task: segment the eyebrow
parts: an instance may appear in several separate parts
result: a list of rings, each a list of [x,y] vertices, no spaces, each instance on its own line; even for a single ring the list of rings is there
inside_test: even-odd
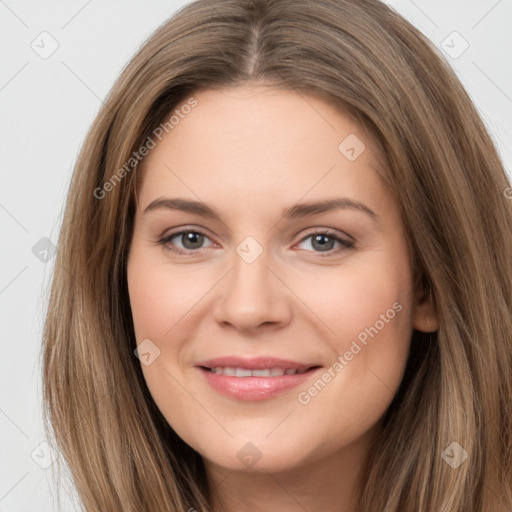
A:
[[[366,205],[360,202],[347,198],[335,198],[313,202],[299,203],[285,209],[282,213],[282,217],[286,219],[300,218],[341,209],[349,209],[362,212],[370,216],[374,221],[378,221],[378,215]],[[220,214],[210,205],[203,202],[179,198],[168,198],[162,197],[154,200],[144,209],[143,214],[162,209],[176,210],[194,214],[218,220],[222,220]]]

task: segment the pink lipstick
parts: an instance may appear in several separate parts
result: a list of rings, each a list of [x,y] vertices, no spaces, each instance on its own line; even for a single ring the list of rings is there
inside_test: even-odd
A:
[[[303,383],[320,369],[320,365],[312,363],[310,364],[270,357],[244,358],[229,356],[200,362],[196,365],[210,386],[223,395],[240,400],[251,401],[269,399],[284,391]]]

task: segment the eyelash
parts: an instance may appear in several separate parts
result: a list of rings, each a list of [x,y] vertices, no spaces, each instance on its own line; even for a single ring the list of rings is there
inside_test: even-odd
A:
[[[314,235],[323,235],[328,237],[341,244],[342,247],[336,249],[332,249],[323,253],[319,251],[307,251],[309,252],[313,252],[321,257],[328,257],[354,247],[354,242],[352,241],[341,238],[334,232],[328,229],[323,229],[323,230],[311,232],[300,240],[299,243],[303,242]],[[202,235],[209,239],[208,235],[200,230],[194,229],[183,229],[179,231],[173,232],[158,240],[156,244],[164,246],[168,250],[176,253],[180,255],[190,254],[198,251],[201,249],[189,250],[184,250],[179,248],[171,247],[167,245],[174,237],[188,233],[192,233]]]

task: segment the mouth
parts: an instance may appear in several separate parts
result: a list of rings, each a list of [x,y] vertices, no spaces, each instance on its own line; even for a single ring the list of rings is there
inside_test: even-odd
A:
[[[243,362],[238,359],[238,364],[228,363],[221,364],[220,360],[202,363],[196,366],[210,387],[222,395],[242,401],[258,401],[272,398],[303,383],[319,372],[322,367],[318,365],[310,365],[280,360],[259,358]]]
[[[310,370],[319,367],[317,366],[313,366],[307,369],[287,368],[278,368],[254,369],[235,367],[200,367],[205,370],[220,375],[226,375],[232,377],[279,377],[285,375],[290,375],[303,374]]]

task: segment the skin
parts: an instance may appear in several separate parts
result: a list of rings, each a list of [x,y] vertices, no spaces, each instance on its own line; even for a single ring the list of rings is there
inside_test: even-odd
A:
[[[153,399],[173,429],[202,456],[215,491],[215,511],[354,511],[361,488],[361,469],[383,416],[397,390],[404,372],[412,329],[429,332],[439,328],[433,305],[422,301],[414,291],[409,252],[396,198],[377,171],[378,160],[371,137],[339,110],[318,97],[251,84],[231,88],[202,90],[193,95],[198,104],[144,159],[133,238],[128,261],[128,283],[137,343],[150,338],[161,354],[142,370]],[[247,357],[266,355],[332,367],[338,354],[344,354],[359,334],[380,319],[396,302],[403,306],[308,404],[298,402],[298,394],[312,386],[313,380],[266,400],[249,402],[223,396],[210,387],[194,364],[202,360],[228,355]],[[299,218],[283,219],[282,210],[299,202],[323,200],[342,196],[363,203],[378,216],[377,220],[360,210],[345,208]],[[207,202],[219,212],[221,221],[186,212],[162,208],[142,213],[153,200],[166,196]],[[255,239],[264,252],[250,264],[235,251],[248,235]],[[367,148],[352,162],[337,147],[353,133]],[[207,235],[194,244],[179,234],[165,245],[156,243],[164,236],[184,228]],[[352,237],[355,246],[347,249],[330,237],[323,246],[315,242],[315,235],[328,228],[343,240]],[[251,442],[262,456],[252,467],[243,464],[237,454]],[[188,249],[188,254],[176,254],[168,248]]]

